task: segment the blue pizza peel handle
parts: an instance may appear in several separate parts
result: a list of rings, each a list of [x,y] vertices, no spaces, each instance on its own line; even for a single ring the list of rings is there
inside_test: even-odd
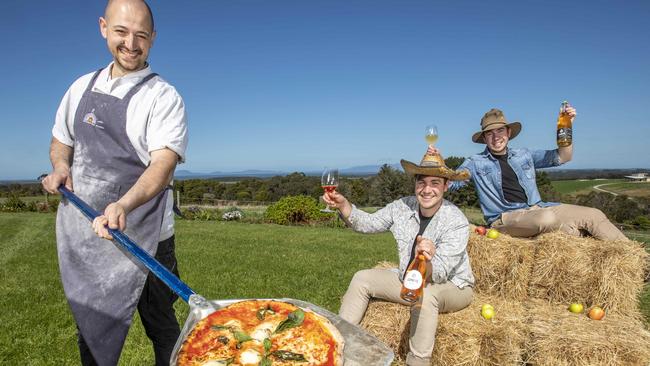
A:
[[[157,277],[164,282],[167,286],[181,297],[186,302],[190,303],[190,297],[193,297],[192,302],[201,302],[202,297],[196,294],[192,289],[154,258],[141,248],[125,234],[119,230],[107,228],[109,232],[113,237],[115,242],[125,249],[135,257],[143,264]],[[100,215],[97,211],[92,208],[81,199],[63,185],[61,185],[58,189],[64,197],[74,204],[91,222]]]

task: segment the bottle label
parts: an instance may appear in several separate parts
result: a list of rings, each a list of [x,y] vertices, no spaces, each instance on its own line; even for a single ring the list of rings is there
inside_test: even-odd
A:
[[[420,272],[416,270],[410,270],[405,274],[404,281],[404,287],[405,287],[410,290],[416,290],[420,288],[422,286],[423,280],[422,276]]]
[[[561,128],[557,129],[557,140],[560,141],[572,141],[572,128]]]

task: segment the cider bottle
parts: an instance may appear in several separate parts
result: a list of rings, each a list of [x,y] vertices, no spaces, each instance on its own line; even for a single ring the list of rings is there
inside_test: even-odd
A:
[[[405,274],[401,291],[399,296],[405,301],[413,303],[417,302],[421,297],[425,281],[426,267],[426,259],[423,254],[418,254],[409,266]]]
[[[572,126],[571,117],[567,111],[568,102],[565,100],[562,104],[557,122],[557,143],[558,147],[566,147],[572,145]]]

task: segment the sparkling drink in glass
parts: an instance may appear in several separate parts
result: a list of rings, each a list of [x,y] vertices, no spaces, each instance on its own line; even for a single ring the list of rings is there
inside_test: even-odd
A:
[[[325,192],[328,193],[335,191],[338,186],[339,182],[339,174],[338,169],[325,168],[322,174],[321,181],[321,185]],[[335,212],[327,206],[325,210],[321,210],[321,212]]]
[[[438,131],[436,126],[434,125],[430,125],[425,128],[425,139],[428,145],[433,145],[437,142],[438,138]]]

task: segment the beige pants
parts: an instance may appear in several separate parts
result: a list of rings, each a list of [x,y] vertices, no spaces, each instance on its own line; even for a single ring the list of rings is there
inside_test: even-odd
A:
[[[628,240],[622,232],[612,224],[600,210],[593,208],[568,204],[561,204],[554,206],[543,208],[536,206],[530,208],[503,213],[500,219],[494,222],[491,226],[500,231],[516,237],[529,237],[548,232],[560,230],[570,235],[581,236],[581,231],[585,231],[596,239],[605,240]]]
[[[440,284],[429,283],[425,286],[421,303],[411,306],[411,322],[409,342],[409,351],[406,362],[410,366],[430,366],[438,320],[438,313],[454,312],[465,308],[471,303],[473,296],[473,291],[471,287],[459,288],[451,282]],[[406,305],[410,304],[400,298],[400,292],[402,284],[396,272],[384,269],[368,269],[357,272],[354,276],[343,298],[339,313],[342,318],[356,325],[360,323],[367,308],[370,298],[376,298]]]

